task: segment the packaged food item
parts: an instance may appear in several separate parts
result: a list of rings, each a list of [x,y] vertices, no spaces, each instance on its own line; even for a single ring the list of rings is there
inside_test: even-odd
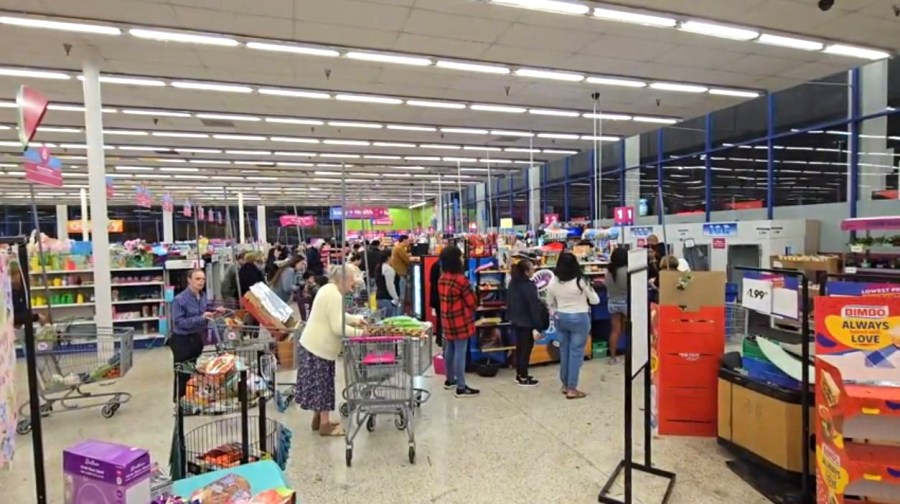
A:
[[[229,474],[194,492],[191,496],[192,503],[195,499],[204,504],[232,504],[243,499],[248,502],[251,497],[250,483],[244,478],[234,474]]]

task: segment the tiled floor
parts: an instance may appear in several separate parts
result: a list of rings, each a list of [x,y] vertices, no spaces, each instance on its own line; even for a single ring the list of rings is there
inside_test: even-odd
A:
[[[536,367],[532,372],[543,381],[536,389],[521,389],[514,384],[509,370],[490,380],[472,376],[470,384],[482,389],[481,397],[460,401],[438,387],[415,420],[419,459],[414,467],[408,463],[405,435],[394,428],[391,422],[382,421],[374,433],[361,432],[357,440],[352,469],[345,466],[343,439],[323,439],[309,432],[310,414],[294,409],[276,416],[294,430],[293,449],[285,477],[299,490],[303,504],[366,502],[372,504],[530,503],[591,503],[622,456],[622,367],[612,368],[602,361],[585,362],[581,382],[590,397],[579,401],[566,401],[558,391],[555,366]],[[129,391],[135,396],[113,419],[102,419],[98,408],[71,412],[46,418],[44,440],[50,504],[61,503],[61,449],[82,439],[95,438],[149,448],[155,460],[167,463],[172,430],[170,356],[166,348],[137,352],[133,371],[116,384],[99,389]],[[711,439],[667,438],[654,440],[654,461],[659,467],[679,473],[671,503],[694,504],[732,502],[751,504],[767,502],[724,467],[728,456]],[[19,436],[17,457],[13,471],[0,473],[0,487],[4,491],[3,503],[34,503],[31,436]],[[660,502],[665,481],[640,475],[636,477],[636,501],[647,504]],[[18,386],[21,398],[26,396],[24,364],[20,364]],[[637,449],[641,448],[642,431],[636,431]],[[425,378],[428,385],[440,384],[436,378]]]

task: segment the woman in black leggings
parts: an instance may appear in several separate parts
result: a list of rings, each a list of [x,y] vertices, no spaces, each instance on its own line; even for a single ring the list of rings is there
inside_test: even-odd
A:
[[[546,307],[539,298],[537,287],[531,279],[534,273],[534,265],[528,259],[521,259],[511,267],[511,279],[508,290],[507,309],[508,317],[513,329],[516,339],[516,365],[517,373],[516,380],[519,386],[536,386],[539,382],[527,373],[535,338],[540,338],[540,332],[546,330],[549,323],[549,315]]]

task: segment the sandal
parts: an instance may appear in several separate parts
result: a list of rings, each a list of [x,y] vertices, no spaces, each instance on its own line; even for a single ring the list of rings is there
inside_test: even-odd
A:
[[[319,431],[321,423],[321,420],[319,415],[318,414],[314,414],[311,425],[311,429],[314,431]]]
[[[587,395],[586,393],[578,390],[575,390],[571,392],[573,393],[567,393],[566,395],[566,399],[568,400],[581,399],[586,397]]]
[[[342,425],[339,423],[329,423],[321,426],[320,425],[319,434],[324,437],[340,437],[345,436],[346,432]]]

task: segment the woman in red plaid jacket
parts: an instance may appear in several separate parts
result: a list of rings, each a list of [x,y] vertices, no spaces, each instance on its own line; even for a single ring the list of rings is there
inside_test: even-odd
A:
[[[455,388],[455,397],[464,398],[477,396],[480,392],[467,386],[465,379],[466,356],[468,341],[475,335],[474,316],[478,302],[470,283],[463,273],[464,269],[462,253],[458,247],[452,245],[443,249],[439,258],[442,272],[438,284],[439,307],[444,341],[443,349],[447,376],[444,385],[447,390]]]

